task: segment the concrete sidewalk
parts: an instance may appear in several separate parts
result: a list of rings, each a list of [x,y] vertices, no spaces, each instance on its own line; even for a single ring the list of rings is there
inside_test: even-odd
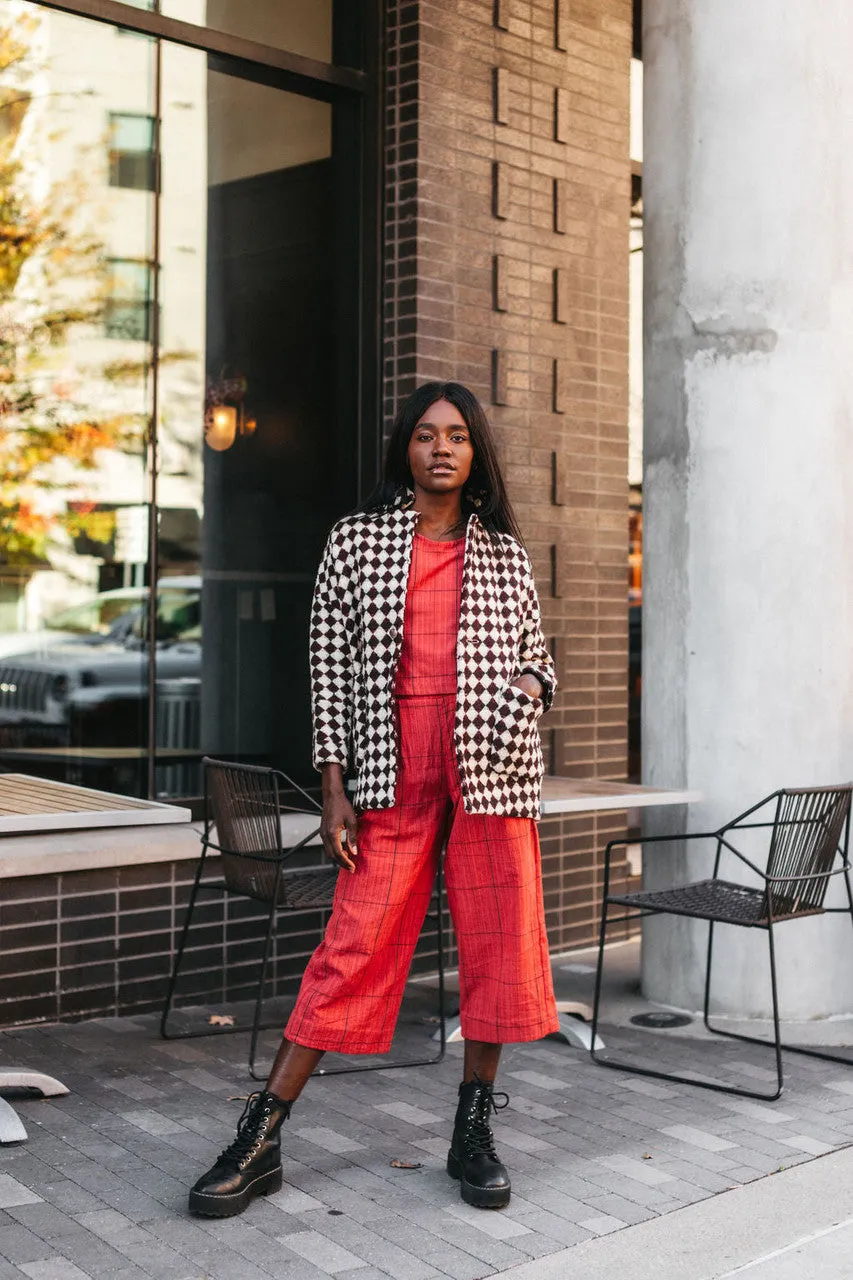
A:
[[[155,1018],[146,1016],[0,1031],[0,1063],[56,1073],[71,1090],[69,1097],[15,1101],[30,1140],[0,1149],[0,1280],[328,1280],[478,1280],[504,1273],[536,1280],[568,1276],[625,1280],[715,1280],[745,1265],[747,1280],[788,1280],[793,1266],[799,1278],[851,1276],[843,1267],[852,1242],[853,1071],[846,1066],[788,1054],[785,1093],[779,1104],[767,1104],[600,1069],[580,1049],[551,1040],[506,1046],[499,1080],[512,1102],[495,1120],[498,1145],[513,1174],[513,1203],[499,1214],[464,1206],[444,1167],[461,1071],[462,1045],[453,1044],[441,1065],[314,1079],[298,1104],[284,1138],[284,1188],[233,1221],[194,1219],[187,1216],[186,1190],[232,1136],[248,1088],[245,1034],[163,1042]],[[629,1016],[648,1007],[636,996],[636,948],[625,944],[609,952],[608,1021],[601,1031],[609,1051],[766,1089],[773,1084],[772,1052],[711,1037],[695,1022],[673,1034],[630,1026]],[[422,1056],[433,1030],[430,993],[413,987],[405,1002],[396,1052]],[[591,957],[575,955],[553,960],[558,993],[568,999],[588,999],[592,983]],[[270,1032],[262,1043],[271,1054],[279,1037]]]
[[[618,1275],[629,1280],[725,1280],[738,1275],[748,1280],[848,1280],[853,1276],[853,1148],[848,1148],[600,1239],[591,1240],[502,1273],[510,1280],[562,1280],[570,1272],[587,1280],[611,1280]]]

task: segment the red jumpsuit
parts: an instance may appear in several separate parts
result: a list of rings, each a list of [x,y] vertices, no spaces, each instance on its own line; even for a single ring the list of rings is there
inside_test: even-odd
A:
[[[339,874],[333,910],[323,940],[309,961],[285,1034],[288,1040],[310,1047],[347,1053],[383,1053],[389,1050],[413,953],[431,897],[440,853],[446,838],[445,873],[448,901],[458,943],[461,1023],[464,1038],[497,1043],[536,1040],[558,1029],[544,917],[537,824],[530,818],[466,814],[462,807],[454,744],[456,642],[465,540],[437,542],[415,533],[405,612],[403,641],[395,684],[400,765],[394,807],[359,814],[356,871]]]

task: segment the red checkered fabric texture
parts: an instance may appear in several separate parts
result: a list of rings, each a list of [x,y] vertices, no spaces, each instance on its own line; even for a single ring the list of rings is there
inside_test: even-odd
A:
[[[458,941],[462,1033],[468,1039],[499,1043],[536,1040],[558,1029],[543,908],[537,825],[531,818],[468,814],[463,810],[453,742],[454,694],[400,698],[396,702],[400,760],[394,808],[367,810],[359,816],[356,872],[339,874],[333,911],[323,941],[310,960],[285,1035],[290,1041],[316,1048],[351,1053],[383,1053],[389,1050],[413,953],[431,897],[440,852],[446,835],[445,873],[449,905]]]
[[[465,542],[464,538],[444,542],[429,539],[416,532],[413,541],[411,565],[404,617],[403,637],[394,690],[397,696],[456,693],[456,652]]]

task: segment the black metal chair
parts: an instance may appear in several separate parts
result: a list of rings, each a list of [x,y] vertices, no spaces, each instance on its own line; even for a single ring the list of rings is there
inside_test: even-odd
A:
[[[277,914],[331,909],[338,873],[336,865],[288,867],[286,861],[304,849],[318,836],[321,805],[282,772],[270,768],[235,764],[204,757],[204,829],[201,839],[202,851],[194,879],[160,1021],[160,1033],[163,1039],[180,1039],[247,1030],[242,1025],[171,1031],[168,1024],[197,896],[202,892],[246,897],[270,905],[250,1041],[249,1073],[255,1081],[266,1078],[255,1070],[258,1032],[280,1026],[281,1020],[262,1023],[262,1009]],[[444,1057],[446,1045],[441,867],[439,868],[430,919],[436,920],[440,1047],[432,1057],[329,1068],[316,1073],[326,1075],[438,1063]],[[283,814],[310,814],[318,819],[317,825],[301,839],[285,848],[282,836]],[[222,879],[203,879],[208,850],[220,855]],[[282,804],[282,792],[293,792],[305,801],[304,807]]]
[[[715,832],[645,838],[631,843],[649,844],[691,840],[716,840],[716,853],[712,878],[668,889],[613,894],[609,893],[611,850],[629,842],[622,840],[609,842],[606,850],[603,905],[593,1011],[591,1056],[599,1065],[669,1081],[682,1082],[721,1092],[772,1101],[780,1097],[783,1087],[782,1049],[853,1066],[849,1058],[812,1048],[781,1043],[774,937],[774,928],[782,922],[825,913],[849,914],[853,923],[853,892],[848,861],[852,784],[829,787],[779,790],[769,796]],[[709,930],[703,1013],[706,1030],[729,1038],[775,1048],[777,1083],[776,1092],[768,1093],[655,1070],[603,1057],[595,1047],[600,1004],[606,927],[655,914],[670,914],[708,920]],[[773,1041],[712,1026],[709,1016],[714,927],[718,923],[765,930],[768,937],[774,1032]],[[771,831],[766,868],[764,872],[732,843],[731,832],[763,829]],[[762,888],[751,887],[719,878],[720,861],[725,848],[760,877]],[[831,878],[843,875],[849,905],[826,908],[824,901]],[[766,807],[776,804],[772,821],[747,821]],[[613,917],[608,915],[611,905],[630,908],[629,913]],[[837,855],[841,864],[832,869]]]

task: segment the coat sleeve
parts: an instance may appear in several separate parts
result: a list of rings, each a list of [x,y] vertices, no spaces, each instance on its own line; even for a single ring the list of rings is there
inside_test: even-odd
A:
[[[523,619],[519,658],[519,674],[529,672],[535,675],[542,685],[544,710],[550,709],[557,686],[556,674],[554,661],[542,631],[540,607],[531,563],[525,551],[523,562],[524,583],[523,588]]]
[[[327,763],[339,763],[345,770],[349,764],[353,692],[352,593],[344,541],[340,527],[336,525],[329,535],[317,575],[311,608],[309,651],[311,694],[313,763],[318,772]]]

